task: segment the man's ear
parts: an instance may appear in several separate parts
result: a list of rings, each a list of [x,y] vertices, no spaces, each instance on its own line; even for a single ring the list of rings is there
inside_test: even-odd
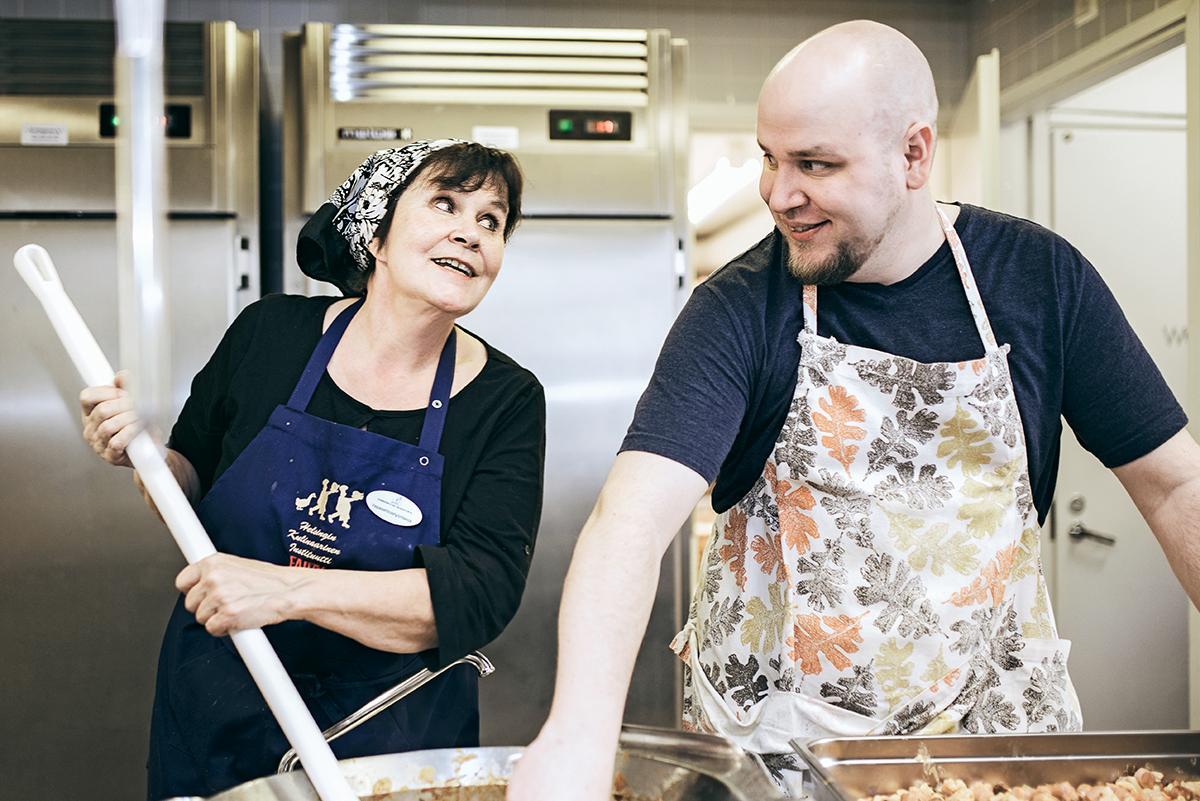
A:
[[[919,189],[926,185],[930,176],[936,144],[936,131],[931,124],[923,122],[914,123],[908,128],[903,142],[906,180],[907,187],[914,190]]]

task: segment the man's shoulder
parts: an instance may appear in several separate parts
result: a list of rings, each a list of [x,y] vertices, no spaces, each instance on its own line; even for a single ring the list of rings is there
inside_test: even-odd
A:
[[[979,245],[1002,245],[1005,249],[1022,248],[1033,248],[1049,252],[1071,247],[1065,238],[1053,231],[1031,220],[1004,212],[964,203],[955,225],[966,246],[973,242]]]
[[[798,284],[787,270],[784,263],[783,244],[777,232],[773,229],[765,237],[718,269],[701,283],[699,289],[722,298],[726,302],[735,303],[769,296],[785,287],[790,294]]]

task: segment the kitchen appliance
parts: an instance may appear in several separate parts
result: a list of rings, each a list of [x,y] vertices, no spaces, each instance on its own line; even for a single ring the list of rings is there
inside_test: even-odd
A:
[[[107,468],[90,454],[79,433],[78,378],[61,352],[52,329],[13,270],[0,270],[0,364],[0,418],[4,445],[0,461],[4,517],[0,530],[0,641],[5,642],[0,674],[10,731],[18,737],[5,747],[3,797],[125,799],[144,794],[146,745],[157,648],[176,593],[172,581],[184,562],[124,470]],[[122,119],[114,98],[112,21],[0,19],[0,249],[6,259],[25,243],[39,243],[53,253],[60,273],[104,350],[116,354],[118,333],[115,138]],[[208,358],[237,309],[258,295],[258,35],[226,23],[168,23],[165,30],[165,127],[168,175],[167,269],[169,273],[173,412],[178,412],[192,377]]]
[[[416,139],[454,137],[502,147],[515,154],[525,173],[524,220],[509,242],[501,275],[480,308],[463,319],[463,325],[534,372],[546,389],[548,421],[545,496],[535,558],[520,610],[508,629],[486,649],[500,671],[480,692],[483,743],[527,743],[536,734],[550,707],[556,652],[555,622],[565,573],[576,541],[652,370],[663,339],[682,302],[687,275],[685,45],[662,30],[311,24],[285,38],[284,135],[285,253],[294,253],[299,228],[370,152]],[[683,561],[688,545],[681,535],[666,556],[644,646],[639,654],[625,718],[637,723],[674,727],[679,721],[680,663],[666,646],[681,626],[688,590]],[[293,293],[334,291],[305,278],[293,264],[285,271],[284,286]]]

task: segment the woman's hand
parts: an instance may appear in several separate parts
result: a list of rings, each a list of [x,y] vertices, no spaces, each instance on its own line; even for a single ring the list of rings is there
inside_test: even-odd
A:
[[[176,587],[185,594],[185,606],[212,636],[221,636],[240,630],[258,628],[290,619],[294,604],[293,598],[295,591],[313,579],[309,571],[281,566],[225,554],[215,554],[185,568],[176,578]]]
[[[112,386],[93,386],[85,388],[80,395],[81,413],[84,439],[101,458],[113,465],[131,467],[126,451],[128,444],[142,430],[130,395],[125,386],[129,376],[126,370],[116,374]]]

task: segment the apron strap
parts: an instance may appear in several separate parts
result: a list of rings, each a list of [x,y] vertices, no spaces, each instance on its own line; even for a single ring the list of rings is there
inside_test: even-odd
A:
[[[980,295],[974,280],[972,270],[961,241],[954,227],[940,207],[934,204],[944,233],[948,242],[965,291],[970,309],[978,332],[987,350],[997,349],[997,342],[993,332]]]
[[[287,403],[289,407],[302,411],[306,410],[314,391],[350,321],[362,306],[364,299],[359,299],[340,313],[322,336],[307,362],[306,366]]]
[[[430,397],[430,402],[426,412],[418,446],[423,449],[438,452],[453,381],[456,358],[456,329],[452,328],[441,353]]]

